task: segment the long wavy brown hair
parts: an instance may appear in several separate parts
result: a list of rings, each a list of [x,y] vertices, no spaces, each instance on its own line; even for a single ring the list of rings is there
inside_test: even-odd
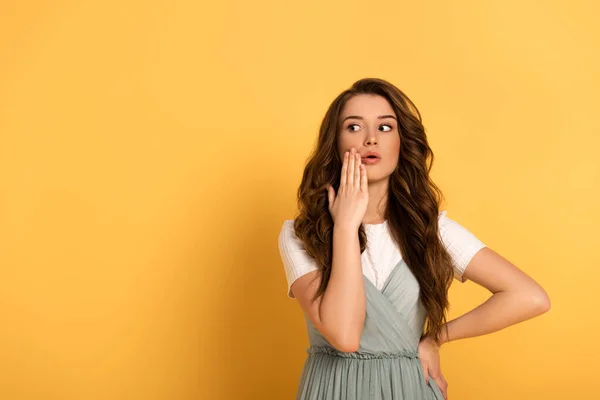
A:
[[[337,191],[339,187],[342,164],[337,148],[338,132],[342,110],[349,99],[358,94],[370,94],[382,96],[389,102],[397,117],[400,137],[400,149],[397,167],[390,177],[387,204],[384,217],[387,221],[392,237],[399,247],[403,258],[420,285],[420,298],[427,312],[425,332],[439,342],[442,328],[446,322],[446,312],[449,307],[448,291],[453,279],[452,261],[441,240],[438,229],[439,205],[444,198],[440,189],[434,184],[429,175],[433,163],[434,155],[429,145],[420,113],[412,101],[398,88],[385,80],[377,78],[365,78],[357,81],[348,89],[339,94],[329,107],[322,121],[316,145],[307,162],[297,194],[298,214],[294,222],[295,233],[304,245],[307,252],[317,262],[321,282],[313,300],[324,294],[330,278],[332,261],[333,220],[328,209],[327,185],[331,184]],[[358,229],[361,253],[366,250],[367,238],[363,225]]]

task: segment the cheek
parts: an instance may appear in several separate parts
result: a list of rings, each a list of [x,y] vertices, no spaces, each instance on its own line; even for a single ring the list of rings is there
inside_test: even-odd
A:
[[[389,139],[386,143],[381,143],[382,147],[385,147],[387,151],[385,151],[386,155],[390,158],[396,158],[396,160],[399,156],[400,150],[400,140],[398,136],[397,136],[393,138],[387,138]]]
[[[350,150],[353,146],[355,149],[361,147],[360,141],[353,140],[344,135],[341,135],[338,140],[338,151],[342,159],[345,151],[350,151]]]
[[[391,143],[389,143],[389,150],[387,153],[387,159],[388,163],[386,163],[388,167],[388,169],[393,171],[396,168],[398,161],[400,153],[400,142],[398,138]]]
[[[393,141],[391,145],[391,149],[392,147],[397,155],[398,154],[400,150],[400,138],[398,134],[397,136],[395,136]]]

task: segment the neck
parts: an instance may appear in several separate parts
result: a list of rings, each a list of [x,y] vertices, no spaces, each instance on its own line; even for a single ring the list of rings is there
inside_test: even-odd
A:
[[[389,177],[380,181],[372,182],[368,182],[369,202],[363,219],[363,223],[368,224],[377,224],[385,221],[385,217],[384,217],[387,204],[389,181]]]

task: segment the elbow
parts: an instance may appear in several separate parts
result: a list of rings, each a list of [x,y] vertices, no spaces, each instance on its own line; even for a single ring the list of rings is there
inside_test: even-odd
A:
[[[340,335],[331,343],[333,347],[340,351],[345,352],[355,352],[359,350],[360,344],[360,332],[357,334],[352,334]]]
[[[334,324],[325,322],[320,317],[319,323],[317,328],[327,340],[331,346],[339,351],[349,353],[355,352],[359,350],[364,324],[364,319],[357,321],[350,321],[346,320],[338,321]]]
[[[352,333],[346,334],[341,337],[339,337],[336,343],[337,346],[333,346],[337,348],[337,349],[346,353],[353,353],[359,349],[360,345],[360,337],[362,332]]]
[[[348,342],[338,342],[334,345],[332,344],[337,350],[350,353],[358,351],[360,344],[360,343],[355,341],[352,341]]]
[[[545,290],[541,289],[536,291],[532,294],[530,294],[530,301],[531,307],[534,311],[536,315],[540,315],[549,311],[551,306],[549,297]]]

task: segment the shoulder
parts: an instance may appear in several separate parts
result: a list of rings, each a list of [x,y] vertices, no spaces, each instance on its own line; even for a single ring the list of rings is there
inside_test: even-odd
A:
[[[294,225],[294,220],[284,220],[280,230],[279,236],[278,240],[280,248],[283,247],[288,247],[297,244],[298,239],[295,232]]]
[[[449,217],[446,210],[444,210],[439,213],[438,220],[440,233],[443,238],[460,240],[465,241],[471,239],[471,241],[474,237],[473,233],[469,231],[466,227],[462,225],[456,220]]]
[[[438,215],[438,220],[441,221],[446,219],[447,218],[446,214],[447,216],[447,211],[445,210],[441,210]]]
[[[462,276],[466,268],[470,261],[477,252],[487,246],[475,234],[455,220],[447,216],[446,209],[439,213],[439,234],[446,249],[452,258],[454,265],[456,278],[462,282],[466,282]]]

